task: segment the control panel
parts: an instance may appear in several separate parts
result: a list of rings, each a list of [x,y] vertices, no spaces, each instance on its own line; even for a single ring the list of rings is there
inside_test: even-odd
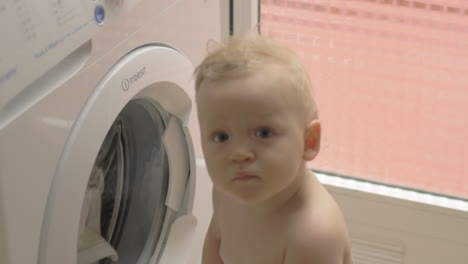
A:
[[[139,0],[45,0],[41,1],[31,0],[11,0],[0,2],[0,33],[2,37],[0,52],[0,128],[3,119],[8,118],[3,115],[12,115],[19,110],[10,110],[7,105],[14,100],[23,100],[16,97],[26,97],[31,101],[31,97],[40,96],[42,92],[36,89],[32,84],[50,71],[69,56],[78,56],[87,57],[91,49],[90,41],[94,34],[98,33],[100,27],[105,27],[108,22],[116,17],[122,12],[134,6]],[[66,74],[67,67],[61,67],[62,72],[58,71],[56,74]],[[79,58],[73,58],[71,64],[79,65]]]

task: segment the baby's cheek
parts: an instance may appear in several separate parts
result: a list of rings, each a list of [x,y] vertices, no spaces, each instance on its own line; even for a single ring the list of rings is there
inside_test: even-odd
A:
[[[271,151],[267,158],[269,163],[271,167],[275,170],[284,172],[285,171],[291,170],[291,168],[295,167],[301,157],[292,152],[284,151]]]
[[[267,154],[263,155],[263,163],[266,163],[268,166],[274,170],[277,170],[279,167],[280,169],[285,166],[284,165],[283,163],[286,161],[287,155],[285,155],[279,151],[271,151]]]
[[[211,142],[205,145],[206,152],[208,152],[205,154],[209,155],[210,158],[216,158],[220,156],[221,148],[220,150],[219,144],[215,144]]]
[[[204,153],[205,155],[205,159],[207,164],[214,169],[219,170],[221,167],[223,163],[222,162],[223,158],[223,154],[220,150],[219,152],[219,148],[207,145],[207,146]]]

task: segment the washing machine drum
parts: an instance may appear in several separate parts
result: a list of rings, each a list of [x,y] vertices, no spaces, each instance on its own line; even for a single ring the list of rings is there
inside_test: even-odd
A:
[[[39,264],[73,263],[84,264],[98,263],[103,264],[111,263],[128,264],[185,263],[195,230],[196,220],[192,213],[195,179],[195,166],[193,149],[188,126],[191,114],[193,95],[191,91],[193,66],[187,58],[175,49],[161,44],[146,46],[136,49],[123,57],[110,70],[90,96],[73,126],[59,163],[48,200],[41,237]]]
[[[119,115],[109,131],[99,152],[88,183],[80,219],[78,250],[78,263],[91,263],[99,259],[101,264],[114,263],[149,263],[161,233],[166,213],[165,200],[168,192],[169,172],[168,160],[162,138],[170,116],[157,102],[140,99],[131,101]]]

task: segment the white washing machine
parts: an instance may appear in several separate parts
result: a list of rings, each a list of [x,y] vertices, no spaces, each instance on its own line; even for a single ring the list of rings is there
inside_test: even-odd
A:
[[[199,146],[194,147],[191,138],[198,138],[198,131],[193,98],[193,65],[199,63],[205,54],[207,39],[219,39],[220,15],[219,1],[211,0],[17,0],[0,2],[0,32],[2,36],[0,55],[0,264],[120,263],[124,264],[199,263],[202,241],[210,213],[209,184],[206,176],[196,177],[195,155],[201,153]]]

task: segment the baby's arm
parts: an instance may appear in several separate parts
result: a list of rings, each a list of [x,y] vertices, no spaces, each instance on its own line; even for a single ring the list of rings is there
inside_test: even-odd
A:
[[[223,264],[223,262],[220,256],[220,243],[221,241],[214,222],[214,221],[213,217],[212,219],[207,232],[204,243],[202,258],[202,264]]]
[[[351,255],[348,236],[346,228],[340,218],[333,218],[326,221],[319,223],[303,225],[303,228],[298,228],[290,241],[286,251],[284,264],[304,264],[308,263],[327,264],[352,264],[352,260]]]
[[[220,256],[221,233],[219,229],[217,222],[217,216],[219,209],[219,204],[220,198],[218,193],[214,187],[212,193],[212,199],[213,213],[209,227],[205,238],[202,257],[202,264],[224,264]]]

